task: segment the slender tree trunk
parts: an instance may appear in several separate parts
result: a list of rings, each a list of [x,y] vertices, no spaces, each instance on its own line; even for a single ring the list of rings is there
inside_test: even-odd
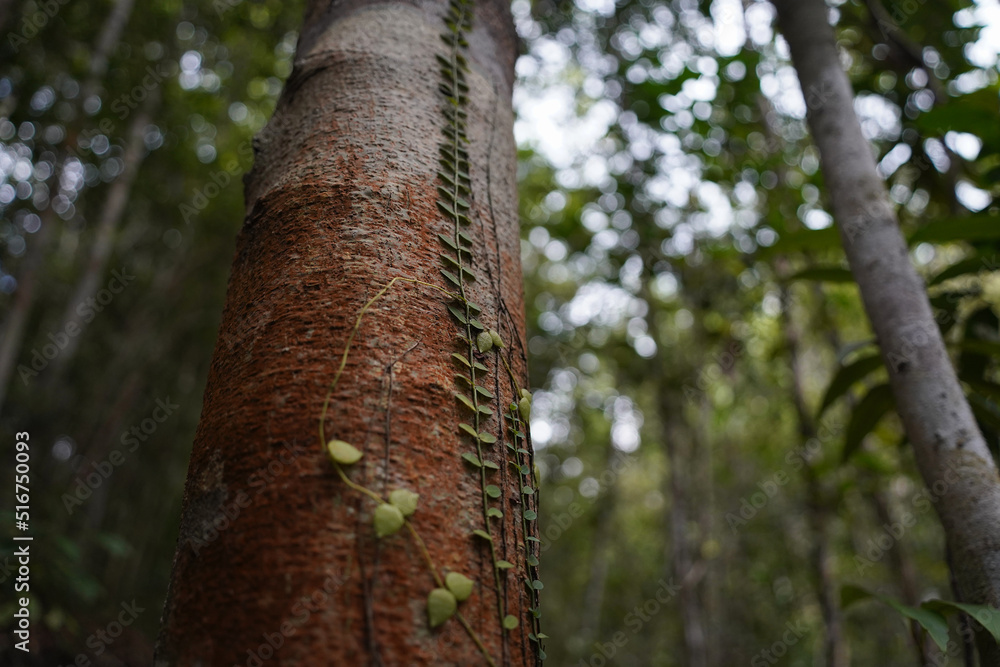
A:
[[[803,476],[806,484],[808,521],[812,532],[812,546],[811,561],[817,596],[825,625],[824,654],[826,667],[848,667],[849,657],[843,634],[843,625],[838,600],[838,595],[830,561],[830,540],[829,511],[821,481],[811,462],[805,461]],[[790,360],[792,387],[792,400],[798,420],[798,431],[804,443],[819,435],[806,400],[804,381],[805,377],[800,353],[801,337],[791,309],[793,301],[787,288],[783,287],[781,291],[782,309],[782,326]]]
[[[97,87],[103,79],[112,53],[119,43],[121,35],[132,12],[135,0],[115,0],[115,4],[105,21],[93,49],[88,77],[83,87],[83,94],[80,101],[85,101],[89,96],[97,92]]]
[[[962,595],[968,602],[1000,606],[1000,481],[994,462],[965,399],[933,317],[924,286],[909,259],[908,250],[882,181],[877,177],[874,158],[853,109],[853,91],[841,66],[826,3],[822,0],[775,0],[781,28],[788,42],[808,108],[808,121],[821,155],[821,164],[845,250],[886,363],[899,412],[925,482],[938,499],[936,506],[943,525]],[[980,633],[980,647],[984,664],[1000,664],[996,644]]]
[[[258,138],[255,165],[246,182],[247,215],[240,235],[187,480],[180,534],[157,653],[158,664],[233,665],[273,653],[283,665],[534,665],[540,652],[529,634],[537,635],[537,543],[532,534],[536,505],[529,444],[504,427],[505,418],[523,434],[530,398],[518,399],[526,368],[511,98],[516,41],[507,1],[498,0],[332,4],[309,2],[294,66],[271,122]],[[471,597],[437,628],[429,623],[427,598],[449,572],[463,574],[474,582]],[[373,512],[385,530],[398,512],[382,503],[397,488],[420,494],[416,511],[399,531],[376,538]],[[364,454],[355,464],[333,463],[317,432],[347,442]],[[478,322],[497,331],[506,345],[493,350],[477,331]],[[246,320],[253,324],[236,346],[225,344]],[[457,374],[482,387],[474,392]],[[448,593],[434,592],[446,608]],[[482,435],[470,438],[460,423]]]
[[[98,216],[93,243],[81,276],[71,298],[67,303],[60,325],[64,327],[73,322],[80,332],[85,328],[86,323],[80,311],[80,306],[97,295],[114,248],[116,234],[127,205],[135,178],[147,152],[144,140],[144,131],[151,119],[151,111],[158,105],[159,95],[154,92],[133,119],[129,127],[123,158],[123,171],[108,187],[106,198]],[[70,336],[67,344],[53,361],[50,381],[58,377],[61,371],[72,358],[83,335]]]
[[[2,326],[2,338],[0,338],[0,409],[2,409],[24,337],[28,320],[38,285],[50,241],[55,235],[56,222],[54,212],[50,207],[41,212],[41,226],[29,248],[29,253],[19,277],[13,301]]]
[[[614,522],[618,503],[618,483],[609,486],[598,504],[593,534],[589,568],[590,574],[582,598],[582,618],[580,636],[588,639],[601,636],[601,623],[603,603],[605,595],[609,570],[614,557],[614,534],[616,527]],[[619,454],[609,439],[606,450],[606,469],[610,469]]]
[[[54,235],[55,216],[50,206],[41,212],[42,226],[35,241],[35,247],[21,275],[11,312],[3,327],[3,339],[0,343],[0,409],[4,402],[9,385],[9,380],[22,345],[26,323],[34,301],[41,265],[47,250],[48,243]],[[106,20],[92,51],[91,66],[84,91],[95,89],[106,73],[110,53],[116,47],[134,4],[134,0],[118,0]],[[9,12],[11,3],[6,0],[0,0],[0,28],[4,23],[4,16]],[[58,174],[62,160],[54,160],[53,169]],[[58,191],[58,178],[53,178],[54,190]],[[77,122],[82,116],[82,109],[77,109]],[[87,95],[83,95],[77,100],[81,104]]]

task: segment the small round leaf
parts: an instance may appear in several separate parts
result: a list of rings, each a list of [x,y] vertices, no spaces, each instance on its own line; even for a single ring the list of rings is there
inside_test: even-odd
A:
[[[503,621],[503,627],[508,630],[513,630],[517,628],[519,624],[519,620],[515,616],[511,615],[506,615]]]
[[[363,452],[347,442],[340,440],[330,440],[327,444],[328,451],[332,459],[339,464],[348,465],[355,463],[362,458]]]
[[[404,517],[408,517],[416,511],[419,498],[420,495],[407,489],[396,489],[390,493],[389,500],[391,504],[399,509]]]
[[[455,595],[447,589],[441,588],[435,588],[429,594],[427,600],[427,606],[430,625],[432,628],[441,625],[453,615],[457,608],[457,601]]]
[[[405,520],[402,512],[396,505],[385,503],[376,508],[374,515],[374,525],[377,537],[380,538],[394,533],[400,529],[403,525]]]
[[[469,598],[472,592],[474,582],[463,574],[456,572],[450,572],[445,578],[445,583],[447,588],[454,596],[459,601],[463,601]]]
[[[528,398],[522,397],[518,403],[518,407],[522,418],[527,422],[530,418],[531,404],[531,400]]]
[[[494,345],[493,340],[489,333],[483,330],[476,338],[476,346],[480,353],[485,353],[490,351]]]
[[[490,329],[488,332],[492,340],[494,346],[501,349],[505,346],[500,335],[496,330]]]

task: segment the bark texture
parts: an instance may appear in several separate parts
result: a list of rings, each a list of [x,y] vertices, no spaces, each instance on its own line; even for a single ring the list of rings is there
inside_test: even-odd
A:
[[[962,598],[969,603],[1000,605],[1000,476],[967,403],[943,343],[922,282],[911,263],[908,251],[884,185],[877,175],[871,147],[864,138],[853,108],[853,92],[840,61],[824,0],[775,0],[782,32],[788,42],[808,108],[808,123],[821,155],[821,165],[845,251],[887,367],[897,405],[922,476],[936,499],[936,507],[944,528]],[[981,639],[984,664],[999,664],[995,644]]]
[[[242,665],[272,653],[282,665],[478,665],[487,661],[455,617],[430,630],[425,599],[435,584],[420,550],[406,529],[377,541],[371,524],[375,502],[343,484],[319,440],[317,428],[322,405],[362,306],[395,277],[417,279],[446,289],[438,234],[452,234],[452,224],[437,206],[444,102],[439,86],[446,2],[367,3],[310,1],[292,72],[270,123],[255,140],[256,160],[246,180],[246,217],[240,236],[187,479],[181,529],[157,653],[157,664]],[[447,298],[427,286],[398,282],[370,307],[361,322],[325,422],[326,437],[346,440],[366,453],[346,474],[383,497],[398,487],[421,494],[413,521],[441,575],[454,570],[475,580],[474,594],[458,606],[497,664],[529,665],[537,661],[525,577],[522,512],[534,499],[522,500],[517,472],[508,464],[499,416],[514,398],[513,382],[495,356],[484,356],[495,413],[484,424],[500,440],[485,456],[500,468],[490,480],[500,487],[503,519],[491,522],[497,556],[516,565],[502,572],[500,597],[519,627],[501,631],[491,552],[471,531],[483,528],[483,497],[478,474],[460,456],[472,448],[457,426],[468,414],[455,398],[459,327],[446,310]],[[471,184],[471,267],[479,276],[465,291],[483,309],[479,319],[507,342],[503,354],[521,387],[527,381],[511,97],[516,40],[506,1],[477,0],[469,42],[468,147]]]

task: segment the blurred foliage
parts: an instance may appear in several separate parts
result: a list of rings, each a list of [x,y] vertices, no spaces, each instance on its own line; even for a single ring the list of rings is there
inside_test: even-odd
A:
[[[7,327],[25,269],[34,253],[45,255],[28,321],[0,415],[2,442],[13,443],[14,431],[30,432],[32,448],[31,533],[35,536],[32,561],[33,645],[40,648],[39,664],[69,664],[80,651],[95,658],[95,647],[107,647],[92,634],[115,620],[123,602],[143,608],[125,634],[103,653],[129,664],[150,664],[175,546],[185,472],[223,302],[235,236],[242,221],[242,176],[252,161],[251,139],[269,117],[290,67],[302,10],[301,3],[169,0],[136,4],[110,54],[107,73],[87,89],[98,38],[120,0],[82,3],[15,2],[4,24],[0,76],[0,166],[3,170],[0,275],[0,306]],[[115,230],[113,254],[100,270],[100,287],[110,289],[114,270],[125,276],[127,285],[104,306],[100,301],[78,338],[76,354],[48,356],[44,346],[59,344],[77,284],[86,271],[101,216],[107,213],[110,188],[121,172],[131,124],[147,108],[150,122],[140,129],[145,150],[123,215]],[[13,519],[5,513],[0,561],[9,563]],[[5,594],[0,614],[6,629],[15,599]],[[164,420],[158,401],[176,406]],[[0,645],[0,655],[13,655],[9,645]],[[24,26],[41,24],[37,34]]]
[[[532,430],[542,478],[543,604],[550,665],[826,664],[831,627],[854,664],[905,665],[939,658],[927,632],[878,606],[840,598],[842,586],[856,586],[910,610],[929,597],[952,599],[942,536],[887,393],[885,374],[828,212],[816,150],[807,138],[801,94],[769,4],[754,0],[576,0],[514,0],[512,7],[525,50],[518,62],[519,173],[534,408]],[[15,2],[3,21],[0,74],[0,307],[7,336],[35,256],[42,258],[15,362],[28,370],[39,355],[37,375],[12,372],[0,413],[0,439],[28,430],[33,448],[33,611],[44,664],[66,664],[133,599],[145,611],[107,652],[126,664],[147,664],[166,589],[185,471],[213,345],[240,345],[239,335],[215,340],[233,245],[242,216],[240,177],[252,160],[251,138],[269,116],[290,65],[302,6],[269,0],[162,1],[135,6],[97,81],[91,63],[118,0],[88,3]],[[996,49],[982,39],[978,6],[966,1],[851,0],[831,3],[844,61],[858,94],[857,107],[977,417],[994,448],[1000,441],[998,290],[1000,139]],[[76,351],[45,360],[45,345],[57,345],[125,160],[131,125],[144,109],[151,117],[139,130],[144,150],[107,262],[99,268],[102,289],[117,271],[136,277],[82,328]],[[13,550],[5,514],[0,562]],[[4,598],[0,620],[7,628],[12,608]],[[165,419],[159,402],[177,405]]]

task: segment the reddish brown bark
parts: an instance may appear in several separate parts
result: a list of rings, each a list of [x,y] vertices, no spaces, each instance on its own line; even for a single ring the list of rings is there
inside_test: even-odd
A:
[[[162,664],[244,665],[270,652],[282,665],[484,665],[484,657],[455,618],[429,630],[425,600],[435,582],[407,530],[376,541],[371,524],[374,502],[345,486],[319,442],[317,428],[321,407],[352,327],[365,302],[397,275],[442,286],[439,233],[450,233],[449,224],[436,205],[438,150],[443,122],[435,53],[443,53],[444,4],[313,4],[309,7],[295,67],[269,126],[261,135],[254,169],[247,180],[247,217],[239,237],[223,318],[190,463],[179,542],[157,655]],[[519,485],[500,443],[487,453],[501,471],[491,480],[502,488],[503,520],[492,523],[499,556],[517,565],[502,576],[505,606],[521,622],[517,631],[501,632],[490,552],[471,532],[483,528],[480,478],[459,456],[471,447],[456,426],[465,417],[454,397],[458,326],[448,314],[444,296],[429,287],[398,282],[365,315],[332,400],[325,433],[360,447],[366,456],[347,471],[353,481],[383,495],[400,486],[421,494],[413,521],[440,572],[459,571],[476,580],[474,594],[459,607],[498,664],[535,663],[526,590]],[[481,0],[476,3],[470,60],[469,143],[476,281],[467,288],[483,311],[480,319],[507,340],[506,356],[519,383],[525,384],[525,346],[510,96],[516,48],[506,1]],[[486,357],[497,414],[514,398],[512,382],[493,356]],[[499,437],[501,428],[494,416],[487,425]]]

